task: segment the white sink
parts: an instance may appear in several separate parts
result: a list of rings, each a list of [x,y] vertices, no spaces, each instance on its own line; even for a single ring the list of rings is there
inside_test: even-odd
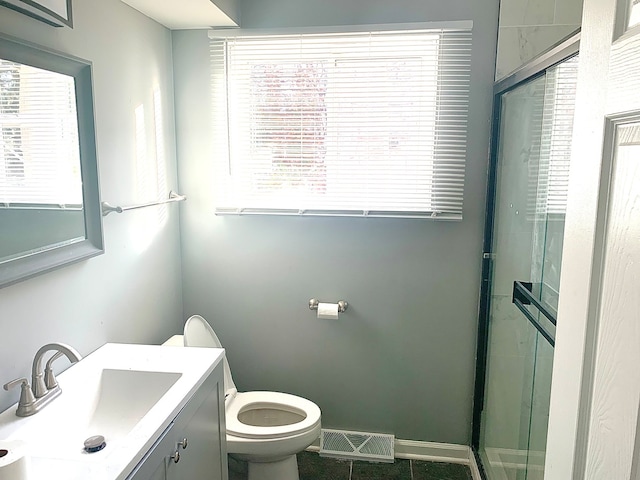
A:
[[[31,456],[34,478],[53,478],[50,471],[64,472],[64,479],[124,479],[136,465],[222,358],[223,349],[190,349],[142,345],[106,344],[58,376],[58,381],[62,391],[61,395],[33,416],[22,418],[15,416],[15,406],[0,414],[0,439],[7,440],[19,439],[26,443]],[[105,436],[106,448],[94,453],[84,452],[84,440],[95,435]]]
[[[126,436],[160,399],[176,382],[183,374],[176,372],[156,372],[129,370],[104,369],[101,373],[98,388],[91,393],[95,407],[86,428],[86,432],[104,436],[107,440],[111,439],[116,440]]]
[[[68,458],[88,456],[84,449],[84,441],[90,437],[100,435],[104,437],[106,442],[105,453],[112,451],[136,426],[168,391],[183,374],[176,372],[168,372],[110,369],[104,369],[82,382],[80,390],[71,386],[64,388],[66,395],[63,401],[61,396],[31,419],[21,430],[20,434],[28,439],[34,455],[46,457]],[[74,411],[67,410],[70,406]]]

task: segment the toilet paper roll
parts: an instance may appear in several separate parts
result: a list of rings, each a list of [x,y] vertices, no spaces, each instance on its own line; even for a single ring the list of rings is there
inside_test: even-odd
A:
[[[0,440],[0,480],[28,480],[29,476],[29,459],[26,453],[25,443],[18,441],[4,441]]]
[[[334,319],[334,320],[339,318],[338,304],[328,303],[318,303],[317,318],[320,319]]]

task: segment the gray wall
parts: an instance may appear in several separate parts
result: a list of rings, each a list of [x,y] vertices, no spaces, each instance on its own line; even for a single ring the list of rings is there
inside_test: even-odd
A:
[[[217,153],[210,139],[208,48],[206,31],[173,32],[177,134],[180,186],[190,197],[181,215],[184,316],[200,313],[211,322],[226,348],[236,383],[241,390],[258,389],[280,390],[308,397],[322,407],[324,427],[394,433],[398,438],[467,444],[470,439],[476,332],[487,162],[498,11],[498,0],[417,1],[351,0],[243,0],[241,14],[243,28],[460,20],[474,20],[474,42],[464,221],[452,223],[418,220],[390,219],[270,217],[215,217],[212,208],[212,160]],[[312,296],[325,301],[348,300],[350,309],[337,321],[317,320],[306,304]]]
[[[496,76],[497,80],[505,77],[535,57],[580,28],[581,22],[583,0],[501,0],[500,5],[498,52],[497,57]]]
[[[33,356],[39,347],[50,341],[68,342],[85,355],[107,341],[149,343],[158,342],[179,331],[182,311],[179,235],[177,205],[173,205],[165,222],[160,223],[158,209],[147,209],[119,215],[112,214],[104,219],[106,254],[0,290],[0,384],[29,373]],[[142,104],[145,108],[147,134],[153,133],[153,87],[157,84],[161,91],[164,138],[160,143],[164,152],[167,188],[175,188],[177,181],[173,116],[171,33],[118,0],[73,1],[74,28],[54,28],[0,6],[0,32],[14,36],[93,61],[97,140],[102,199],[112,203],[125,205],[142,200],[136,176],[135,109]],[[0,390],[0,411],[18,400],[18,393]],[[149,137],[146,142],[149,156],[155,158],[155,141]],[[58,360],[62,369],[66,360]]]

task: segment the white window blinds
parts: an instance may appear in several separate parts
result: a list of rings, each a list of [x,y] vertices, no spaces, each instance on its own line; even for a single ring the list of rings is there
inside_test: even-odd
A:
[[[216,187],[216,213],[260,213],[431,217],[461,219],[466,154],[471,45],[471,29],[430,29],[410,31],[215,37],[213,32],[210,43],[217,152]]]
[[[11,205],[52,205],[56,208],[69,205],[78,206],[82,204],[82,187],[80,167],[74,78],[68,76],[5,60],[0,59],[0,204]]]

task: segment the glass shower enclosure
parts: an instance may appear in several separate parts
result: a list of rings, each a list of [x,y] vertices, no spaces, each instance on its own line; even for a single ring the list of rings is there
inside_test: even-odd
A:
[[[485,241],[472,447],[487,480],[543,480],[555,332],[556,318],[566,203],[577,73],[577,39],[565,42],[535,63],[495,86],[494,131]]]

